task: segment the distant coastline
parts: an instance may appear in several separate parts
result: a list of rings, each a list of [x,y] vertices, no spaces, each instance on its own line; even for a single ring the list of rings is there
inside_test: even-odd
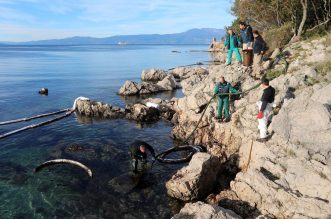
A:
[[[131,35],[121,35],[102,38],[86,37],[73,37],[61,39],[55,39],[34,41],[20,42],[0,42],[0,46],[7,45],[33,45],[38,46],[42,45],[47,46],[66,46],[99,45],[119,45],[119,42],[126,42],[127,45],[205,45],[210,44],[213,37],[220,38],[224,36],[226,32],[222,29],[208,28],[203,28],[201,29],[192,29],[181,33],[167,34],[153,34]]]

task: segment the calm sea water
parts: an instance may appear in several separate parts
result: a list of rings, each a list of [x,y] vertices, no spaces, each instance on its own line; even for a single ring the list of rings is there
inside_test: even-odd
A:
[[[114,191],[108,182],[114,178],[130,171],[129,157],[127,151],[129,144],[136,139],[144,140],[154,146],[157,152],[170,147],[173,143],[170,137],[171,125],[164,122],[144,126],[125,120],[83,121],[73,115],[68,118],[41,128],[31,130],[0,140],[0,218],[130,218],[169,218],[179,210],[180,203],[166,196],[164,184],[180,166],[156,163],[153,168],[141,181],[137,188],[126,194]],[[193,63],[210,59],[207,53],[192,53],[186,51],[205,49],[206,46],[131,46],[0,46],[0,121],[24,117],[71,107],[76,97],[83,96],[121,106],[137,100],[133,98],[122,98],[115,94],[126,79],[139,81],[141,70],[154,67],[164,69]],[[78,160],[90,167],[94,173],[94,179],[88,179],[85,173],[76,168],[61,166],[53,167],[38,173],[33,172],[35,167],[46,160],[56,158],[66,158]],[[37,120],[32,122],[5,126],[0,126],[1,133],[43,120]],[[181,91],[155,95],[162,98],[170,98],[174,96],[181,96]],[[68,150],[68,145],[80,144],[85,150],[76,152]],[[48,96],[41,96],[36,93],[42,87],[47,87],[50,92]],[[178,50],[182,53],[172,53],[171,50]]]

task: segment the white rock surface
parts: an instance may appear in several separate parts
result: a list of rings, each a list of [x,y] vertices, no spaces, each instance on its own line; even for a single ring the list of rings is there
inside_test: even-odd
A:
[[[199,199],[197,198],[202,198],[210,193],[215,185],[218,171],[220,167],[220,163],[218,158],[211,155],[207,153],[196,153],[192,158],[188,166],[185,167],[178,171],[166,184],[167,191],[169,195],[175,198],[180,199],[185,201]]]
[[[138,94],[140,89],[138,84],[132,81],[128,81],[128,79],[120,89],[118,93],[120,95],[134,95]]]
[[[172,219],[241,219],[241,217],[233,212],[233,211],[222,208],[222,207],[206,204],[202,202],[198,202],[194,203],[189,203],[184,206],[179,213],[172,217]]]
[[[158,82],[157,84],[160,88],[160,90],[166,91],[170,91],[176,89],[176,81],[173,75],[168,75],[168,76],[163,79],[163,80]]]
[[[190,142],[207,146],[207,150],[215,156],[231,158],[237,156],[239,166],[242,170],[231,183],[231,188],[239,199],[257,209],[263,214],[273,218],[329,218],[331,214],[331,117],[330,113],[331,97],[331,85],[322,81],[327,80],[326,76],[321,75],[316,66],[330,60],[329,40],[321,39],[314,42],[298,42],[284,49],[292,54],[288,59],[290,66],[288,73],[280,76],[270,82],[276,90],[275,104],[282,107],[274,118],[268,132],[276,132],[267,143],[260,143],[255,140],[258,136],[256,102],[260,99],[262,92],[261,88],[253,90],[234,103],[232,118],[230,123],[219,123],[211,116],[217,105],[216,101],[212,102],[211,107],[207,109],[205,116]],[[175,138],[184,139],[192,130],[199,119],[204,106],[212,96],[214,86],[222,75],[229,82],[241,81],[243,91],[259,83],[246,74],[247,70],[236,64],[228,66],[222,65],[209,66],[208,74],[203,80],[199,80],[195,75],[182,81],[186,96],[177,100],[174,105],[178,122],[173,129],[172,133]],[[294,98],[284,100],[286,93],[290,87],[295,89]],[[181,187],[182,193],[178,192],[179,196],[192,196],[187,188]],[[311,83],[307,83],[305,75],[314,78]],[[282,69],[284,64],[278,64],[277,68]],[[186,178],[185,173],[181,178]],[[331,71],[325,74],[330,75]]]
[[[160,81],[164,79],[167,75],[165,71],[160,69],[147,69],[143,70],[143,71],[141,75],[141,80],[144,81]]]

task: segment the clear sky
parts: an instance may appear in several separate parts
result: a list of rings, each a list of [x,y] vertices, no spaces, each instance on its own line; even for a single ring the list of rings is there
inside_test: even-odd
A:
[[[222,28],[226,25],[230,25],[234,18],[230,13],[230,9],[232,4],[232,0],[125,0],[0,0],[0,41],[27,41],[34,40],[62,38],[74,36],[82,36],[105,37],[114,35],[125,34],[176,33],[185,31],[192,28]]]

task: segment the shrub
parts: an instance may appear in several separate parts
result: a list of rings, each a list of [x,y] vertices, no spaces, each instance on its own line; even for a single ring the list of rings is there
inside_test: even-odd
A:
[[[285,46],[291,39],[293,35],[290,22],[278,28],[272,29],[267,31],[262,34],[263,37],[267,43],[270,51],[274,50],[276,48],[280,48]]]

